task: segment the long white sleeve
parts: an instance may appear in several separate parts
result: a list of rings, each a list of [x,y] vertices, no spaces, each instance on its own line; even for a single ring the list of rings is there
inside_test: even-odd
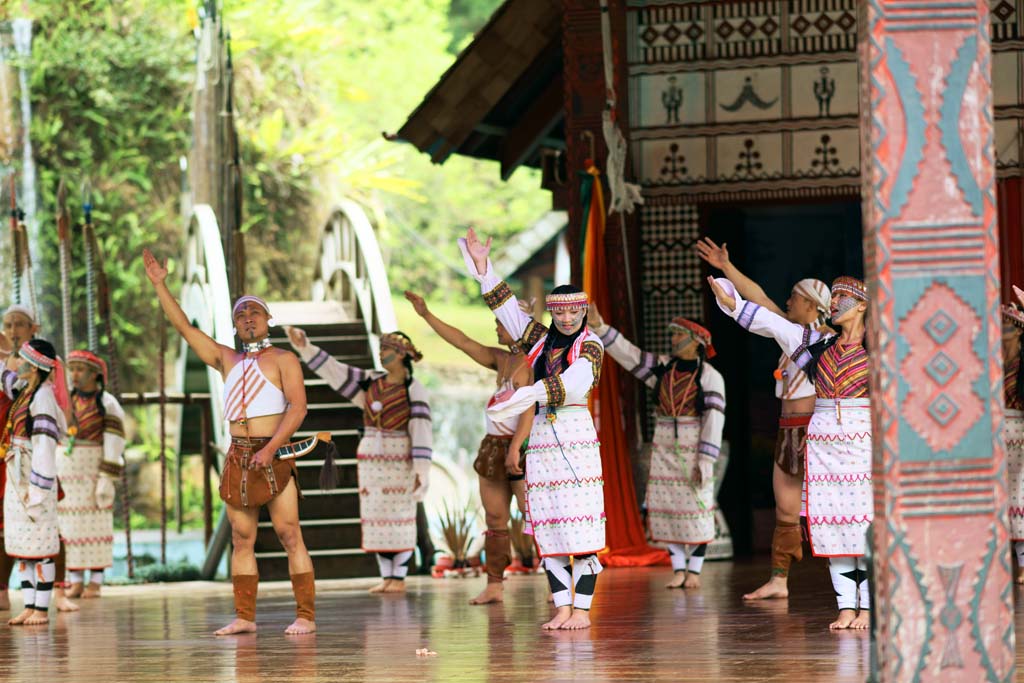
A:
[[[725,416],[725,388],[723,376],[713,367],[705,362],[702,367],[702,371],[700,379],[704,402],[701,418],[701,430],[698,451],[699,456],[713,460],[718,458],[720,452]]]
[[[802,369],[806,368],[811,359],[807,348],[826,336],[817,331],[793,322],[761,306],[745,300],[736,292],[735,287],[727,278],[717,278],[716,282],[737,301],[735,309],[730,311],[719,302],[719,308],[736,321],[745,329],[761,336],[775,339],[784,352]]]
[[[300,357],[310,370],[327,381],[334,390],[360,408],[365,407],[365,392],[360,388],[359,383],[373,376],[373,373],[351,366],[336,360],[324,350],[312,344],[308,344],[297,350]]]
[[[13,400],[14,398],[14,387],[18,380],[17,374],[9,369],[3,368],[2,373],[0,376],[0,387],[7,398]]]
[[[27,508],[42,504],[55,491],[57,474],[56,463],[56,452],[58,443],[65,429],[63,413],[58,406],[52,388],[44,383],[37,391],[29,407],[32,423],[31,444],[32,448],[28,503]]]
[[[460,238],[459,243],[469,274],[479,282],[484,300],[511,336],[519,342],[525,351],[529,351],[547,332],[547,328],[520,309],[518,300],[508,284],[495,275],[490,261],[488,259],[486,273],[479,274],[465,244],[465,240]]]
[[[103,398],[103,403],[105,414],[103,438],[103,459],[100,465],[100,473],[104,476],[114,479],[119,479],[124,466],[125,434],[123,422],[124,418],[124,413],[123,409],[116,399],[104,391]]]
[[[657,377],[654,373],[654,368],[668,360],[667,356],[657,356],[652,353],[643,351],[633,344],[615,328],[608,325],[602,325],[594,330],[599,336],[606,352],[621,366],[650,388],[654,388],[657,383]]]
[[[409,387],[410,409],[410,417],[408,428],[411,444],[411,454],[414,460],[419,459],[430,460],[432,456],[432,421],[429,402],[429,395],[425,387],[418,380],[413,380]]]

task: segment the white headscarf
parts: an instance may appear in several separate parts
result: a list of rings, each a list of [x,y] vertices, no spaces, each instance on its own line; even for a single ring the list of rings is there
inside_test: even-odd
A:
[[[830,314],[831,300],[831,289],[823,282],[813,278],[806,278],[795,284],[792,291],[802,296],[815,303],[818,313],[818,324],[823,324]]]
[[[27,317],[33,325],[36,323],[34,312],[29,308],[25,306],[17,304],[12,304],[4,312],[3,316],[13,313],[18,313]]]

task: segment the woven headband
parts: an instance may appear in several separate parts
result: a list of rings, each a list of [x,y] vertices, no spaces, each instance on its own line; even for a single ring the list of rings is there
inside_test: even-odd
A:
[[[841,294],[846,294],[860,301],[866,302],[869,300],[866,285],[861,281],[855,278],[847,276],[842,276],[833,280],[832,289],[832,297],[834,298]]]
[[[242,295],[235,303],[232,310],[232,316],[236,315],[241,308],[248,303],[254,303],[262,308],[266,312],[268,316],[270,315],[269,306],[262,298],[252,295]]]
[[[74,350],[69,353],[68,358],[68,364],[75,363],[80,363],[89,366],[98,372],[102,378],[106,379],[107,373],[107,366],[104,360],[95,354],[87,350]]]
[[[47,371],[52,371],[56,363],[56,359],[48,357],[31,346],[27,341],[21,347],[19,351],[19,356],[32,365],[39,369]]]
[[[681,317],[676,317],[668,325],[669,330],[675,332],[684,332],[692,334],[699,344],[705,347],[706,358],[712,358],[716,353],[712,344],[711,332],[701,325],[691,320]]]
[[[1020,329],[1024,329],[1024,312],[1015,304],[1011,304],[1009,305],[1003,305],[1001,308],[1003,321],[1011,324]]]
[[[586,308],[589,304],[589,300],[588,295],[584,292],[571,292],[573,293],[548,294],[545,298],[546,309],[549,311]]]
[[[382,347],[404,352],[412,358],[413,362],[419,362],[423,356],[421,352],[413,345],[411,341],[400,335],[392,333],[382,335],[380,342]]]

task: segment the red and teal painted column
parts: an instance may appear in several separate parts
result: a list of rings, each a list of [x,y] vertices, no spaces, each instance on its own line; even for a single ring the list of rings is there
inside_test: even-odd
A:
[[[866,0],[862,3],[860,59],[865,260],[872,301],[869,315],[873,406],[875,519],[872,527],[875,606],[875,679],[881,681],[1009,681],[1014,677],[1014,638],[1010,550],[1009,545],[1000,340],[1000,284],[991,87],[991,59],[987,0]]]

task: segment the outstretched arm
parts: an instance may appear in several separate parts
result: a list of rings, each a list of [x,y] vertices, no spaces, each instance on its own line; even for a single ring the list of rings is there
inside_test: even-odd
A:
[[[652,353],[643,351],[630,342],[616,329],[608,324],[603,318],[595,305],[591,304],[589,309],[588,322],[591,328],[600,338],[606,352],[621,366],[650,388],[654,388],[657,383],[657,378],[654,372],[654,368],[666,359],[659,358]]]
[[[728,279],[716,279],[709,276],[708,281],[720,309],[739,323],[741,327],[760,336],[773,338],[787,355],[801,368],[805,367],[810,360],[808,347],[824,337],[823,333],[790,321],[783,317],[753,302],[745,301]]]
[[[780,307],[768,297],[763,288],[736,268],[730,261],[726,243],[720,246],[716,245],[709,237],[705,237],[696,244],[696,249],[700,257],[710,265],[722,271],[726,278],[733,283],[737,291],[742,297],[779,315],[785,315]]]
[[[497,349],[485,346],[476,341],[469,338],[465,333],[440,319],[430,312],[422,297],[410,291],[405,291],[405,297],[412,304],[414,309],[442,339],[463,352],[480,365],[497,371],[498,365]]]
[[[290,326],[285,328],[290,344],[310,370],[326,381],[339,394],[361,408],[365,406],[365,393],[359,384],[369,378],[371,373],[336,360],[325,351],[310,343],[304,331],[300,328]]]
[[[163,311],[177,331],[182,335],[188,344],[204,363],[222,372],[225,371],[225,354],[233,354],[234,350],[220,344],[191,324],[187,316],[169,290],[165,281],[168,273],[165,264],[161,264],[148,249],[144,249],[143,258],[147,275],[153,284]]]

